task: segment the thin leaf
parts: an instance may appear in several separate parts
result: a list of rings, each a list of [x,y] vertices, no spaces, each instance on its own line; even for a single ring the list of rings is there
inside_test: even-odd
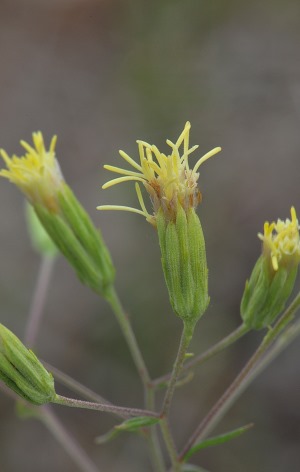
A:
[[[147,417],[134,417],[136,418],[131,418],[116,426],[114,427],[119,431],[127,431],[132,432],[136,431],[141,428],[146,427],[148,427],[158,423],[160,420],[159,418]]]
[[[106,433],[102,435],[95,438],[95,443],[99,445],[102,445],[108,442],[113,439],[121,433],[121,431],[119,431],[114,428],[113,429]]]
[[[151,426],[159,422],[159,418],[147,417],[134,417],[136,418],[131,418],[116,426],[111,430],[105,434],[97,437],[95,440],[96,444],[100,444],[101,445],[113,439],[117,436],[122,432],[135,432],[142,428]]]
[[[224,434],[211,438],[202,441],[191,448],[187,453],[184,458],[184,461],[188,459],[194,454],[200,450],[209,447],[221,444],[235,438],[239,436],[253,427],[253,423],[244,426]]]

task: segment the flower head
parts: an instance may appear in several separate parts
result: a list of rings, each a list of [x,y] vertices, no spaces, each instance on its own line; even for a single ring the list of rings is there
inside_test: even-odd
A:
[[[0,153],[8,168],[0,171],[0,175],[8,179],[18,187],[24,193],[40,223],[56,247],[67,259],[76,271],[80,281],[99,293],[107,297],[114,279],[114,269],[108,249],[105,245],[100,232],[93,224],[88,215],[63,178],[55,153],[56,135],[52,138],[49,149],[46,150],[41,131],[32,134],[33,140],[33,147],[21,140],[21,145],[25,148],[26,152],[24,156],[18,157],[14,155],[10,158],[4,150],[0,150]]]
[[[279,219],[273,223],[265,222],[264,227],[264,234],[259,233],[258,236],[263,242],[263,251],[256,263],[252,271],[250,278],[246,282],[245,288],[241,302],[241,315],[244,322],[250,329],[261,329],[271,325],[282,311],[294,287],[300,261],[300,250],[299,227],[295,207],[291,207],[291,220],[287,219],[283,221]]]
[[[135,162],[130,156],[123,151],[119,151],[121,157],[135,169],[134,171],[108,165],[103,166],[108,170],[125,176],[116,178],[103,185],[103,189],[122,182],[129,181],[135,181],[143,183],[151,199],[154,211],[154,215],[149,214],[144,203],[139,185],[136,182],[136,190],[141,209],[137,209],[129,207],[108,205],[102,205],[97,208],[104,210],[115,209],[131,211],[141,214],[150,222],[155,225],[156,215],[160,208],[168,220],[174,220],[178,209],[179,204],[186,212],[191,208],[196,208],[201,199],[201,194],[197,183],[199,176],[198,170],[201,164],[221,150],[220,146],[213,149],[198,160],[193,168],[189,168],[189,155],[199,147],[197,145],[189,148],[189,135],[191,126],[188,121],[176,142],[166,141],[171,148],[171,153],[167,155],[159,151],[155,145],[151,145],[143,141],[137,141],[139,151],[140,163]]]
[[[64,182],[60,168],[55,156],[55,148],[57,137],[53,135],[48,152],[46,149],[42,133],[36,132],[32,134],[33,142],[33,147],[24,141],[19,142],[27,152],[22,156],[18,158],[15,154],[11,157],[1,148],[0,153],[8,168],[0,170],[0,175],[8,179],[19,187],[19,188],[25,195],[31,204],[41,204],[45,206],[50,210],[56,212],[57,210],[56,194],[62,183]]]
[[[291,209],[291,220],[287,219],[284,221],[278,219],[276,224],[275,222],[270,223],[265,221],[264,228],[264,234],[259,233],[258,236],[263,242],[263,251],[265,255],[271,259],[271,264],[274,271],[277,271],[280,265],[298,265],[300,261],[300,244],[299,231],[300,227],[298,221],[295,209],[293,206]]]

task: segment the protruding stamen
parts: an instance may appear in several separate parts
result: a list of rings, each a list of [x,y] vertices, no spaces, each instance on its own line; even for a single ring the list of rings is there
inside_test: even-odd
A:
[[[150,218],[151,216],[147,210],[145,205],[144,202],[140,187],[138,183],[136,183],[135,186],[135,188],[140,205],[145,215],[147,215],[147,218]]]
[[[132,207],[115,205],[101,205],[96,207],[99,210],[114,210],[127,211],[139,214],[145,217],[146,216],[143,211],[140,210]]]
[[[55,150],[56,145],[57,141],[57,135],[54,135],[52,138],[50,145],[49,152],[53,153]]]
[[[138,173],[133,171],[128,170],[113,166],[109,165],[104,165],[103,167],[107,170],[117,173],[130,176],[134,176],[138,177],[141,176],[142,178],[143,174],[142,173]]]
[[[135,168],[140,171],[142,171],[142,170],[141,166],[132,159],[128,154],[121,150],[119,150],[119,152],[120,156]]]
[[[211,157],[220,152],[221,151],[221,147],[217,147],[213,149],[200,158],[193,169],[194,174],[196,171],[197,173],[198,168],[207,160]]]
[[[143,182],[145,181],[145,179],[138,177],[132,176],[128,176],[126,177],[122,177],[110,180],[109,182],[105,183],[102,187],[102,189],[105,189],[122,182],[124,182],[132,180],[137,180]]]
[[[33,155],[38,159],[39,159],[39,155],[37,151],[26,142],[22,140],[21,139],[20,143],[22,146],[23,147],[28,151],[28,153]]]
[[[184,139],[187,133],[189,133],[189,131],[191,127],[191,125],[189,121],[187,121],[183,130],[176,142],[176,146],[179,147]]]

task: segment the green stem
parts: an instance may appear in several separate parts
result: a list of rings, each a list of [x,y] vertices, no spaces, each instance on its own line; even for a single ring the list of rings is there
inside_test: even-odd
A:
[[[98,470],[81,447],[62,425],[55,415],[48,406],[37,407],[20,399],[18,395],[3,384],[0,384],[0,388],[4,393],[15,401],[22,402],[30,412],[27,417],[37,419],[42,422],[43,422],[53,436],[64,449],[73,461],[82,472],[98,472]]]
[[[150,376],[133,331],[129,319],[122,306],[115,290],[113,286],[107,297],[107,299],[111,307],[114,312],[130,351],[134,362],[144,387],[144,392],[145,404],[147,409],[154,409],[154,394],[152,390],[152,384]],[[157,472],[164,472],[165,468],[160,446],[158,440],[156,428],[152,426],[149,433],[149,442],[153,463]]]
[[[194,358],[187,362],[183,365],[181,373],[187,372],[193,368],[200,365],[215,355],[231,345],[247,333],[250,330],[243,324],[227,336],[203,353],[194,357]],[[154,388],[158,388],[166,384],[170,379],[171,375],[170,373],[153,380],[152,384]]]
[[[245,382],[246,384],[250,373],[260,362],[268,349],[293,318],[297,310],[300,306],[300,291],[293,301],[276,323],[273,328],[269,328],[269,330],[258,348],[248,362],[229,387],[211,409],[196,429],[184,447],[179,457],[182,462],[186,454],[195,443],[206,436],[223,416],[242,390]]]
[[[124,415],[132,417],[137,416],[146,416],[158,418],[158,414],[154,412],[148,410],[125,407],[122,407],[110,404],[97,403],[74,399],[58,395],[57,394],[52,403],[58,404],[70,407],[88,409],[105,412],[116,414]]]
[[[41,259],[40,267],[36,284],[33,296],[31,307],[29,313],[28,319],[26,325],[26,329],[24,338],[24,342],[27,346],[31,348],[34,346],[41,321],[47,293],[53,270],[54,265],[55,257],[51,257],[44,255]]]
[[[112,287],[108,295],[107,299],[110,305],[116,316],[116,317],[129,348],[133,359],[139,374],[144,386],[145,392],[151,383],[151,380],[145,363],[138,345],[133,331],[127,315],[124,311],[114,288]]]
[[[282,333],[266,353],[262,359],[254,369],[250,373],[243,383],[243,387],[242,391],[268,366],[288,345],[294,341],[294,339],[300,335],[300,321],[290,326],[285,330]]]
[[[68,375],[64,373],[55,367],[48,363],[43,361],[43,365],[45,366],[47,370],[51,372],[56,380],[57,380],[63,385],[67,387],[72,391],[80,395],[84,398],[91,401],[108,405],[111,405],[111,403],[100,395],[80,383]],[[129,415],[123,414],[118,413],[117,416],[123,418],[128,418]]]
[[[148,434],[147,438],[151,452],[151,456],[153,467],[156,472],[166,472],[166,470],[159,441],[157,431],[157,426],[155,425],[148,429]],[[149,387],[146,392],[146,398],[145,405],[147,409],[151,410],[155,410],[155,399],[154,390]]]
[[[55,379],[76,393],[89,400],[100,403],[111,405],[111,403],[95,392],[91,390],[50,364],[43,361],[44,366],[54,375]],[[153,426],[148,429],[148,434],[145,433],[145,437],[148,441],[151,449],[151,453],[154,469],[156,472],[165,472],[165,469],[160,447],[155,429],[157,427]],[[150,410],[154,410],[154,394],[153,390],[149,389],[146,404],[146,409]],[[130,417],[130,415],[118,412],[115,416],[125,419]]]
[[[160,420],[160,425],[165,444],[170,457],[171,462],[172,466],[172,472],[180,472],[181,470],[181,465],[178,459],[178,455],[170,430],[167,417],[165,416]]]
[[[192,338],[194,326],[192,327],[185,323],[184,326],[177,355],[173,368],[172,372],[166,393],[164,399],[162,409],[160,415],[161,417],[168,416],[170,407],[176,384],[177,380],[182,368],[185,358],[186,352]]]

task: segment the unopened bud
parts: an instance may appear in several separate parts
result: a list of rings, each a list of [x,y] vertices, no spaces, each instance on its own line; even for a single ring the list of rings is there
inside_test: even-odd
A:
[[[32,351],[27,349],[17,337],[9,330],[0,323],[0,379],[10,388],[16,393],[27,401],[37,405],[40,405],[51,402],[56,396],[53,377],[43,366]]]

